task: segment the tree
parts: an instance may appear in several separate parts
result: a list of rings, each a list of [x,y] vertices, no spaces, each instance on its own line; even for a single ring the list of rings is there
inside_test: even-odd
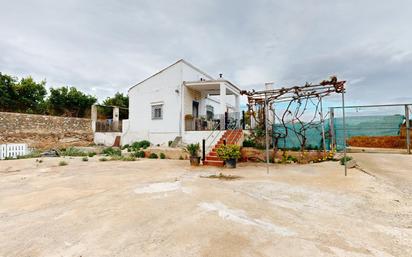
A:
[[[125,108],[128,108],[129,103],[129,99],[128,96],[124,96],[123,93],[117,92],[114,96],[114,97],[109,98],[111,97],[106,98],[103,102],[104,105],[113,106],[117,106]]]
[[[86,115],[86,111],[90,110],[92,104],[96,103],[97,99],[93,96],[87,95],[73,87],[62,87],[58,88],[50,88],[50,95],[47,101],[48,109],[51,115],[63,115],[68,116],[83,117]]]
[[[116,92],[114,96],[106,98],[103,102],[103,105],[110,106],[115,106],[122,107],[119,111],[119,112],[120,119],[127,119],[128,117],[128,110],[127,110],[123,108],[128,108],[129,104],[129,99],[127,95],[126,96],[119,92]],[[106,117],[111,117],[112,115],[112,108],[102,107],[100,109],[99,107],[99,112],[103,113]]]
[[[13,77],[5,74],[0,73],[0,110],[3,111],[11,111],[15,105],[16,96],[15,87],[16,82],[16,78]]]
[[[20,112],[33,113],[40,113],[44,112],[44,99],[47,94],[47,91],[45,87],[46,82],[44,80],[38,83],[34,81],[32,77],[29,77],[21,79],[19,83],[15,85],[15,89],[17,97],[16,102],[15,110]]]

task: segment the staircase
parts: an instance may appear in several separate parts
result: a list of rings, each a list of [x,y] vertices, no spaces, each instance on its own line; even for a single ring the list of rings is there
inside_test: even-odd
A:
[[[204,162],[203,160],[203,165],[222,167],[224,166],[224,161],[218,158],[217,153],[216,151],[219,146],[224,144],[224,140],[226,140],[226,144],[237,144],[239,141],[243,136],[243,132],[240,128],[235,130],[226,130],[225,132],[213,148],[206,156]]]

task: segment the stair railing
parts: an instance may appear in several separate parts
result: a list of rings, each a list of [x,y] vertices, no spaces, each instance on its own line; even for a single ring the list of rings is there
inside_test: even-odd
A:
[[[204,139],[205,144],[206,143],[208,139],[212,137],[215,131],[219,131],[218,132],[216,136],[217,139],[222,130],[221,124],[220,123],[216,123],[212,128],[211,132],[208,136],[208,137]],[[211,140],[211,141],[205,149],[205,153],[203,153],[203,156],[207,155],[206,154],[210,149],[215,140]],[[219,120],[221,120],[221,116],[223,115],[217,115],[219,116]]]

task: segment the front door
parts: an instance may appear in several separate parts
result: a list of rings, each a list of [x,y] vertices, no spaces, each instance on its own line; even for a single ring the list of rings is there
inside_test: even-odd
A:
[[[198,118],[199,114],[199,102],[195,101],[193,101],[192,108],[192,114],[194,118]]]

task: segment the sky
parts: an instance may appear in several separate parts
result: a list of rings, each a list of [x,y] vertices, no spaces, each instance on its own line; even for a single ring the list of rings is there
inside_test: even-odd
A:
[[[46,79],[48,87],[75,86],[85,92],[97,96],[100,101],[116,92],[127,93],[128,88],[179,59],[183,58],[213,76],[223,73],[224,77],[244,89],[264,89],[264,82],[273,81],[276,88],[299,85],[309,82],[315,83],[335,75],[340,79],[347,80],[347,104],[358,104],[412,103],[412,0],[303,0],[243,1],[193,0],[189,1],[87,0],[67,0],[63,1],[47,0],[0,0],[0,72],[20,77],[31,76],[38,80]],[[339,97],[330,97],[329,104],[339,104]]]

